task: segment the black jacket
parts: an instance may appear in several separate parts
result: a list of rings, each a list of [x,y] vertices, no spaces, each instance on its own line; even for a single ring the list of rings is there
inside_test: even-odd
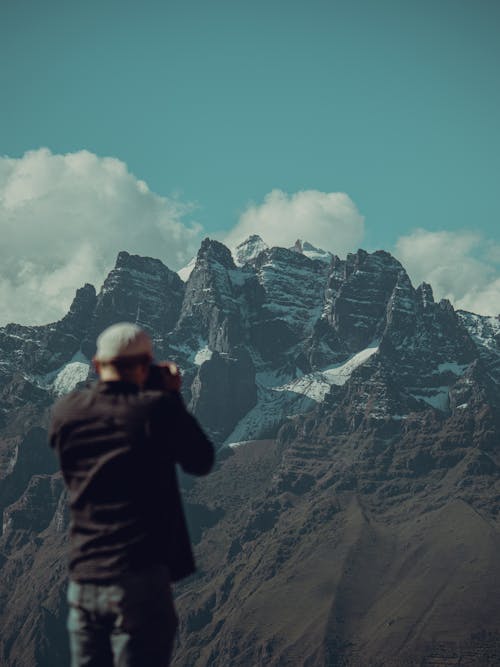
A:
[[[49,435],[51,445],[57,452],[65,481],[68,487],[71,515],[70,550],[70,577],[78,581],[114,582],[124,575],[158,563],[167,563],[173,582],[194,572],[195,566],[181,501],[175,467],[179,463],[183,470],[193,475],[203,475],[209,472],[214,462],[214,449],[194,418],[186,410],[180,396],[175,392],[139,391],[136,385],[123,382],[99,382],[91,386],[63,397],[54,405]]]

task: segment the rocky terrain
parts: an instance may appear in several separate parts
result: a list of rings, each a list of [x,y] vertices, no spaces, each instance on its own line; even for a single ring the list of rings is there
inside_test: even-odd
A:
[[[413,286],[401,264],[388,253],[358,251],[342,259],[299,241],[293,248],[270,248],[257,236],[233,249],[206,238],[195,260],[177,275],[158,260],[121,253],[98,294],[91,284],[79,289],[68,314],[58,323],[34,327],[10,324],[0,330],[0,508],[3,528],[0,540],[0,664],[10,667],[61,665],[67,662],[64,601],[66,512],[63,485],[46,442],[48,416],[53,399],[93,378],[90,362],[98,333],[107,325],[122,320],[135,321],[152,333],[158,358],[175,359],[183,370],[185,400],[220,449],[215,473],[202,480],[181,479],[200,572],[175,588],[181,624],[175,666],[253,667],[260,665],[319,667],[349,666],[500,665],[500,567],[498,563],[500,492],[500,319],[454,310],[448,301],[435,302],[430,285]]]

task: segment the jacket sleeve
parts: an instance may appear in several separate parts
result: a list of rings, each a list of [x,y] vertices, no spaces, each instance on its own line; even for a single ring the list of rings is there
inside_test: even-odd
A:
[[[181,465],[182,469],[189,474],[201,476],[209,473],[213,466],[215,458],[214,448],[195,418],[188,412],[180,395],[176,392],[171,392],[165,396],[165,400],[169,405],[164,414],[169,414],[168,423],[164,425],[169,434],[175,462]]]

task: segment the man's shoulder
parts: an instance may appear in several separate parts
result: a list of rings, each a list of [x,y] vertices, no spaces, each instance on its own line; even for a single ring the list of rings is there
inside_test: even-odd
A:
[[[81,419],[82,415],[85,411],[84,405],[89,402],[84,399],[90,394],[91,387],[90,386],[75,390],[58,398],[52,406],[50,415],[49,428],[49,439],[51,442],[51,446],[55,446],[56,442],[54,439],[63,427],[77,420]]]
[[[101,395],[98,383],[93,383],[73,391],[59,398],[52,407],[52,420],[65,420],[81,411],[87,412],[92,405],[94,410],[109,409],[109,401],[106,394]],[[185,409],[180,395],[175,392],[167,392],[155,390],[144,390],[136,393],[127,395],[126,405],[130,408],[134,406],[145,414],[154,413],[166,416]]]
[[[53,416],[58,414],[65,413],[69,410],[73,409],[84,402],[87,402],[89,397],[95,392],[95,382],[94,384],[90,384],[61,396],[55,401],[52,407],[52,414]]]

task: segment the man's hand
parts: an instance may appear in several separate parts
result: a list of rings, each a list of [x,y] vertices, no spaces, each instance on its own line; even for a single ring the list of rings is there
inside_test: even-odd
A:
[[[163,381],[165,390],[170,391],[174,391],[179,392],[181,388],[182,378],[178,366],[173,362],[165,361],[158,364],[162,372]]]
[[[179,392],[181,387],[181,375],[178,367],[174,362],[164,361],[157,364],[152,364],[149,368],[148,376],[143,386],[143,389],[148,390]]]

